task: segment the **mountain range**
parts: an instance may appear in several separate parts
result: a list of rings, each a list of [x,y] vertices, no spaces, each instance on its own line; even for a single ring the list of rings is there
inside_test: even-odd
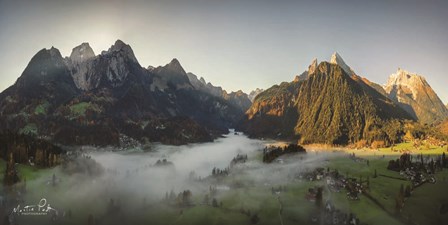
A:
[[[128,140],[136,140],[142,142],[160,142],[168,144],[182,144],[196,142],[211,141],[214,137],[227,132],[229,127],[234,127],[251,103],[246,94],[237,92],[228,94],[221,90],[221,94],[216,94],[212,90],[219,89],[209,85],[210,90],[198,85],[189,76],[176,58],[164,66],[144,68],[139,64],[130,46],[118,40],[107,50],[96,56],[88,42],[74,48],[70,56],[63,58],[57,48],[43,49],[34,56],[14,85],[8,88],[0,94],[0,127],[2,131],[9,131],[46,138],[62,144],[119,145]]]
[[[389,139],[384,129],[399,121],[408,120],[431,124],[439,122],[448,117],[448,110],[422,76],[399,69],[383,87],[359,75],[336,53],[332,55],[329,62],[319,62],[315,58],[307,69],[291,82],[284,82],[265,90],[257,89],[247,94],[241,91],[229,92],[184,69],[176,58],[162,67],[141,66],[135,56],[131,47],[118,39],[110,48],[96,55],[88,43],[83,43],[73,49],[69,57],[63,57],[57,48],[43,49],[34,56],[16,82],[0,94],[0,131],[31,136],[66,145],[109,145],[124,146],[134,143],[147,143],[158,142],[177,145],[188,143],[210,141],[235,126],[252,136],[297,139],[302,143],[350,144],[362,140],[374,141]]]
[[[268,89],[257,96],[251,107],[246,113],[246,117],[240,128],[255,137],[264,137],[294,139],[298,139],[300,143],[319,143],[344,145],[364,140],[370,143],[376,140],[385,140],[392,141],[386,130],[398,121],[417,120],[427,124],[442,120],[447,117],[446,110],[441,101],[426,81],[421,76],[400,70],[397,74],[391,75],[388,84],[383,87],[356,74],[353,69],[349,67],[338,53],[334,53],[329,62],[319,62],[315,58],[308,68],[291,82],[284,82]],[[415,95],[409,97],[409,90]]]

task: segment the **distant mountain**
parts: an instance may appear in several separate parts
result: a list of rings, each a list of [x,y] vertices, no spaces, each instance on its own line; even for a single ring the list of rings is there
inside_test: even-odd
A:
[[[256,89],[251,91],[248,96],[250,101],[253,102],[256,97],[262,92],[264,91],[264,89],[256,88]]]
[[[370,86],[350,69],[338,54],[333,54],[331,62],[322,62],[317,65],[317,60],[313,60],[307,71],[290,83],[284,82],[279,85],[275,85],[258,95],[251,108],[247,111],[245,120],[240,127],[252,136],[293,139],[297,139],[302,143],[348,144],[364,139],[368,141],[388,139],[383,128],[390,122],[394,120],[412,119],[412,117],[386,97]]]
[[[246,112],[250,107],[252,103],[249,99],[247,94],[240,90],[237,90],[239,91],[227,93],[225,90],[223,93],[223,98],[232,104],[243,110],[243,112]]]
[[[228,102],[241,109],[243,113],[250,107],[252,103],[249,98],[248,95],[240,90],[236,92],[233,92],[229,93],[225,90],[218,86],[213,86],[209,81],[208,84],[202,76],[199,80],[196,75],[192,73],[188,73],[187,75],[191,84],[192,84],[195,89],[199,90],[212,95],[218,97],[222,98],[228,101]]]
[[[389,97],[398,104],[416,119],[423,123],[427,123],[430,124],[439,121],[441,121],[448,117],[448,109],[443,103],[431,87],[427,82],[424,77],[417,74],[414,74],[402,69],[398,69],[398,71],[390,76],[388,81],[384,88]]]
[[[130,46],[118,39],[110,48],[96,56],[87,42],[73,48],[70,57],[63,58],[56,48],[41,50],[34,56],[16,83],[0,94],[0,131],[5,131],[30,135],[69,145],[119,145],[131,138],[143,142],[160,142],[170,144],[182,144],[194,142],[209,141],[214,137],[227,132],[227,128],[234,127],[244,114],[246,108],[233,99],[244,98],[242,94],[232,94],[228,97],[217,96],[209,92],[205,92],[191,83],[187,74],[177,59],[164,66],[144,68],[140,66]]]

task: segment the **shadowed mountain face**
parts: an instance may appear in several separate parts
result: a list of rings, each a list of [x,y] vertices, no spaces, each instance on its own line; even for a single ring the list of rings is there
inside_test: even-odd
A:
[[[16,83],[0,94],[0,126],[1,130],[43,137],[65,144],[119,145],[123,138],[127,136],[140,141],[161,142],[169,144],[183,144],[193,142],[211,141],[214,136],[224,133],[242,117],[246,108],[241,108],[239,104],[235,104],[226,98],[202,91],[191,84],[187,75],[177,59],[173,59],[168,65],[146,69],[140,66],[130,46],[119,40],[107,50],[97,56],[86,42],[73,49],[71,56],[64,59],[56,48],[40,50],[32,59]]]
[[[31,103],[31,99],[44,98],[48,101],[55,104],[59,104],[71,98],[78,93],[78,91],[71,77],[70,72],[65,64],[65,62],[58,50],[52,47],[50,50],[43,49],[36,54],[31,60],[19,79],[16,82],[16,84],[8,88],[0,95],[3,99],[6,95],[14,93],[23,97],[25,101],[13,102],[21,107]],[[8,98],[10,101],[14,99]]]
[[[398,104],[416,119],[423,123],[427,123],[429,124],[443,120],[448,117],[448,110],[441,100],[423,77],[419,75],[410,73],[399,68],[398,71],[390,76],[388,81],[384,88],[390,98]]]
[[[344,67],[339,66],[343,59],[338,56],[332,57],[332,63],[323,62],[316,66],[314,62],[300,79],[296,79],[290,83],[285,82],[279,85],[275,85],[257,96],[252,106],[246,113],[246,119],[240,127],[253,136],[266,137],[299,139],[301,143],[314,143],[343,144],[354,143],[362,139],[370,141],[377,140],[384,140],[382,128],[389,121],[396,119],[412,119],[412,117],[386,97],[377,91],[353,73],[348,75],[347,71],[353,71],[344,63]]]

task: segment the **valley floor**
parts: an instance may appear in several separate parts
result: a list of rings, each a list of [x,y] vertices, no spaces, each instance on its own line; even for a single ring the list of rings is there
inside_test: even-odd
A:
[[[399,173],[387,169],[388,161],[397,159],[401,150],[410,149],[409,144],[405,143],[392,148],[375,150],[352,150],[346,149],[342,152],[334,153],[327,151],[309,151],[306,156],[281,156],[284,161],[267,164],[260,163],[260,151],[250,154],[247,162],[232,169],[230,175],[220,178],[209,177],[195,184],[191,205],[180,207],[162,201],[164,196],[147,198],[142,195],[129,196],[127,192],[110,191],[111,187],[105,183],[101,190],[91,190],[96,196],[92,198],[79,194],[89,189],[91,184],[102,180],[96,179],[85,181],[82,176],[77,180],[61,172],[58,168],[48,169],[36,169],[29,166],[19,165],[21,176],[26,178],[26,203],[38,202],[43,196],[51,200],[52,205],[64,209],[65,217],[59,220],[57,224],[86,224],[90,214],[94,219],[94,224],[120,224],[122,220],[130,224],[233,224],[278,224],[282,225],[297,224],[320,224],[314,220],[322,213],[314,201],[309,201],[306,197],[310,189],[323,186],[323,203],[330,202],[333,207],[343,213],[353,213],[362,224],[378,225],[383,224],[393,225],[406,224],[446,224],[448,213],[442,213],[443,206],[448,207],[448,170],[437,171],[436,175],[437,183],[426,183],[416,188],[406,200],[400,213],[396,213],[396,198],[402,185],[410,185],[409,181],[402,179]],[[359,200],[350,200],[345,189],[338,191],[330,190],[325,178],[312,181],[294,178],[298,172],[295,167],[300,167],[300,171],[312,171],[319,167],[332,171],[336,170],[345,177],[369,180],[368,196],[364,194],[359,194]],[[106,209],[110,198],[121,199],[120,203],[123,207],[121,213],[108,213]],[[209,192],[210,186],[225,187],[216,194],[217,203],[214,207],[210,200],[206,204],[203,199]],[[413,151],[412,154],[440,154],[444,149],[434,147],[434,149]],[[53,174],[62,181],[56,186],[47,185]],[[2,180],[6,162],[0,159],[0,181]],[[353,160],[347,153],[353,153],[370,162]],[[37,219],[33,217],[24,219],[21,224],[33,224]],[[3,219],[7,213],[3,207],[0,213]],[[273,191],[280,186],[282,191]],[[302,161],[299,165],[291,161]],[[374,178],[375,169],[378,176]]]

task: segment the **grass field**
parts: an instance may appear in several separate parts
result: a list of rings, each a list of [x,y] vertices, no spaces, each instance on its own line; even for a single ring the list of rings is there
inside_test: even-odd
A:
[[[368,175],[370,178],[370,194],[386,207],[389,212],[394,213],[395,209],[395,199],[398,195],[401,185],[410,185],[410,181],[404,181],[380,176],[373,178],[375,168],[378,175],[385,175],[395,177],[400,177],[398,172],[387,170],[387,162],[398,157],[394,155],[388,155],[384,158],[370,155],[363,157],[369,160],[369,166],[365,163],[359,163],[354,161],[347,157],[342,157],[331,160],[328,164],[328,167],[337,169],[344,175],[348,173],[350,177],[354,177],[359,179],[359,175],[365,179]],[[417,224],[445,224],[441,221],[448,221],[448,214],[442,215],[438,212],[442,204],[448,204],[448,194],[445,193],[448,188],[448,170],[438,171],[436,177],[438,181],[436,184],[425,184],[415,189],[410,197],[405,201],[405,205],[401,213],[405,219],[409,220]],[[346,207],[349,208],[361,218],[369,224],[381,224],[381,220],[386,224],[397,224],[399,221],[381,212],[381,209],[375,205],[371,205],[371,201],[361,196],[361,200],[357,202],[350,201]],[[340,201],[336,201],[339,205],[346,196],[341,196]],[[391,221],[384,222],[387,217]]]

